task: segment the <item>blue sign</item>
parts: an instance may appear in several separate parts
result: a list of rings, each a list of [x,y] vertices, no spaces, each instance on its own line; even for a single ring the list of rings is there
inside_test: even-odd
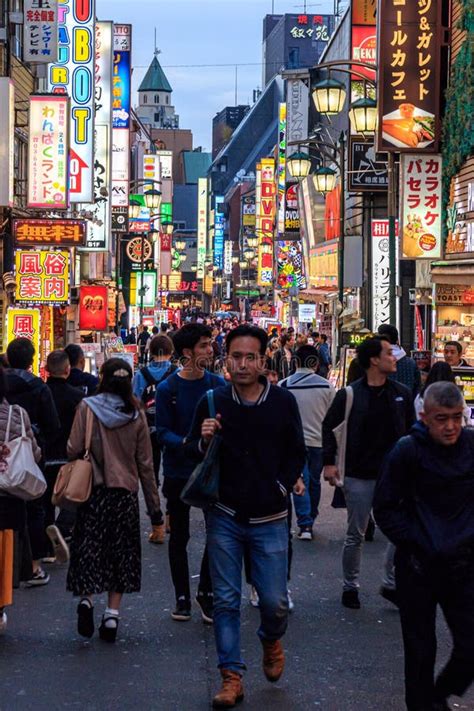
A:
[[[113,66],[112,89],[113,123],[113,128],[124,128],[128,129],[130,125],[131,97],[131,55],[130,51],[116,50],[114,52]]]
[[[215,202],[214,233],[214,265],[219,269],[223,269],[224,245],[224,233],[225,219],[223,211],[224,203],[224,196],[216,196]]]

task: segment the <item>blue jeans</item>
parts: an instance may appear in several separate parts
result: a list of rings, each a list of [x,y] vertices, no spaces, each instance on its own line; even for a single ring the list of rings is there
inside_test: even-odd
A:
[[[207,543],[214,598],[214,628],[219,668],[240,672],[246,668],[241,656],[240,619],[242,568],[244,549],[249,550],[253,583],[259,596],[261,623],[257,633],[260,639],[277,640],[283,636],[287,628],[288,614],[287,581],[288,557],[288,525],[286,519],[258,525],[241,524],[228,515],[211,509],[207,517]]]
[[[303,477],[306,488],[304,496],[293,496],[294,506],[298,527],[312,527],[319,513],[319,506],[321,495],[321,483],[320,479],[323,466],[323,461],[322,448],[318,447],[306,447],[307,455],[306,464],[303,471]]]

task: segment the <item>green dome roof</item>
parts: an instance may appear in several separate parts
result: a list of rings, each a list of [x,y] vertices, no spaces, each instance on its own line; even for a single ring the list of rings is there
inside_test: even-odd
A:
[[[157,91],[172,92],[172,88],[168,81],[164,72],[156,56],[155,55],[146,74],[138,89],[139,92],[146,91]]]

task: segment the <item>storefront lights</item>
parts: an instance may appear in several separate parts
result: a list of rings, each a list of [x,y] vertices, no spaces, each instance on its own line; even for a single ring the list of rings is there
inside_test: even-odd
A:
[[[288,157],[286,165],[290,174],[293,178],[300,179],[307,177],[311,169],[311,160],[308,154],[300,152],[297,152]]]
[[[336,171],[330,168],[326,167],[320,167],[315,173],[313,177],[315,189],[319,192],[324,194],[331,192],[335,188],[336,180]]]
[[[174,226],[172,222],[168,221],[163,221],[161,224],[161,231],[166,234],[168,235],[172,235],[174,230]]]
[[[131,199],[130,198],[129,205],[129,217],[133,219],[138,219],[140,216],[142,208],[142,206],[137,200]]]
[[[349,115],[352,127],[357,134],[368,135],[374,134],[377,127],[377,106],[376,101],[368,97],[364,97],[352,103]]]
[[[321,81],[316,84],[313,89],[312,95],[315,106],[319,113],[327,116],[339,114],[343,109],[346,96],[346,89],[343,83],[333,78],[329,78]]]
[[[186,246],[186,242],[183,240],[178,240],[176,241],[175,241],[174,245],[177,251],[180,252],[184,250]]]
[[[243,254],[244,254],[245,259],[249,261],[254,258],[255,254],[254,250],[250,249],[246,249]]]

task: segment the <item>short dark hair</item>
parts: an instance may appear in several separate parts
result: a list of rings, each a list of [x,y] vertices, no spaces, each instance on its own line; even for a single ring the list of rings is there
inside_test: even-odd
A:
[[[320,335],[319,332],[313,331],[311,334],[312,338],[315,339],[319,338]]]
[[[294,333],[290,333],[288,332],[287,334],[283,334],[280,338],[281,347],[284,347],[293,337],[294,339]]]
[[[25,370],[32,366],[35,354],[35,349],[32,341],[24,337],[16,338],[9,343],[7,349],[7,356],[8,362],[11,368],[21,369]]]
[[[158,335],[159,331],[159,330],[157,326],[153,326],[152,330],[152,334],[157,335]]]
[[[127,361],[119,357],[115,357],[105,361],[102,366],[100,371],[101,377],[98,389],[96,394],[109,393],[117,395],[122,398],[124,405],[124,412],[129,413],[138,410],[140,406],[133,394],[132,387],[132,379],[133,375],[131,367]]]
[[[429,386],[424,393],[423,398],[423,409],[426,413],[426,409],[434,405],[451,409],[457,407],[464,407],[464,402],[462,394],[460,390],[454,383],[443,381],[438,381]]]
[[[204,324],[192,323],[188,323],[181,327],[173,336],[173,342],[175,350],[179,358],[182,358],[184,349],[193,349],[202,338],[212,338],[212,333],[210,328]]]
[[[228,334],[226,338],[226,352],[229,353],[232,342],[237,338],[242,337],[249,337],[257,339],[260,344],[259,350],[261,355],[265,355],[268,342],[268,337],[266,332],[262,329],[255,326],[243,324],[232,330]]]
[[[297,363],[298,367],[309,368],[313,369],[319,366],[320,361],[317,349],[313,346],[304,344],[296,350],[295,356]]]
[[[455,346],[457,350],[459,355],[461,356],[463,352],[463,349],[461,343],[457,342],[459,341],[449,341],[444,344],[445,349],[448,346]]]
[[[392,345],[396,345],[399,340],[399,333],[396,327],[390,324],[381,324],[378,328],[378,334],[381,335],[386,336],[389,341]]]
[[[358,360],[360,365],[365,371],[369,369],[371,365],[371,358],[379,357],[382,351],[382,344],[384,341],[389,342],[385,336],[376,336],[367,338],[361,343],[359,345],[356,350]]]
[[[69,344],[64,349],[67,354],[72,368],[76,367],[78,363],[84,355],[84,351],[79,345],[75,344]]]
[[[53,376],[58,375],[62,375],[70,364],[69,357],[65,350],[55,350],[48,354],[46,365],[46,370]]]
[[[172,354],[174,349],[173,343],[169,337],[163,334],[154,336],[151,340],[149,350],[151,356],[167,356]]]
[[[318,336],[326,343],[328,339],[327,335],[323,333]]]

